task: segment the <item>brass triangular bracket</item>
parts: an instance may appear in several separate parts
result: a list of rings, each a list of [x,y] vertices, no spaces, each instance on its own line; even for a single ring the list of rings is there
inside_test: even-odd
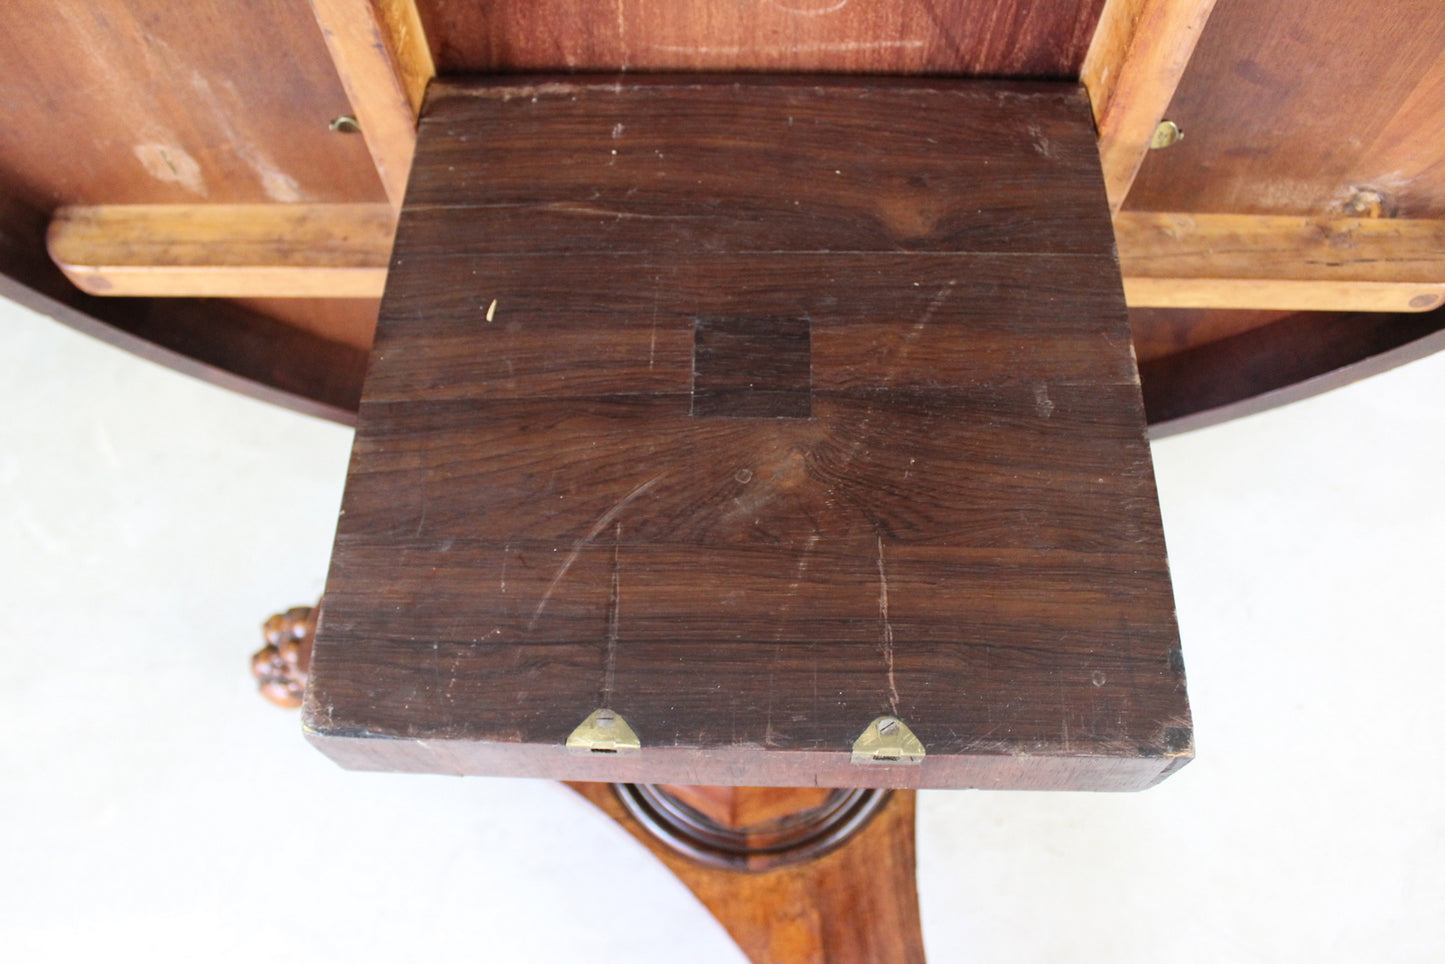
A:
[[[925,748],[908,726],[896,717],[884,716],[872,721],[853,745],[851,762],[855,764],[920,764],[926,755]]]
[[[565,744],[572,753],[632,754],[640,752],[641,744],[635,733],[623,718],[612,710],[603,708],[592,712],[569,736]]]

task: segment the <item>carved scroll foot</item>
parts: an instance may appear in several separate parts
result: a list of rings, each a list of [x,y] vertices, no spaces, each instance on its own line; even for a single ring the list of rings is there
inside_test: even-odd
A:
[[[301,706],[307,682],[317,618],[321,609],[317,607],[296,607],[270,617],[263,625],[262,630],[266,645],[253,655],[251,667],[261,695],[277,706],[288,709],[295,709]]]

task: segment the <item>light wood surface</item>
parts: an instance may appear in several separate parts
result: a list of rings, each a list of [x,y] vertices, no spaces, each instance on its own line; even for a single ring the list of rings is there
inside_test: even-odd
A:
[[[435,71],[417,11],[411,0],[310,0],[313,9],[388,198],[395,205],[401,205],[415,147],[416,121],[426,85]]]
[[[329,131],[328,121],[348,111],[348,103],[313,17],[305,5],[283,0],[169,2],[165,0],[91,0],[56,4],[42,0],[8,0],[0,6],[0,37],[4,37],[0,67],[5,133],[0,139],[0,193],[47,211],[60,204],[334,202],[382,200],[382,193],[361,138]]]
[[[418,4],[442,75],[551,71],[618,72],[669,71],[980,75],[1075,80],[1104,0],[692,0],[686,3],[637,0],[496,0],[486,3],[422,0]]]
[[[1107,0],[1081,71],[1081,79],[1090,91],[1099,138],[1100,154],[1112,211],[1121,208],[1162,118],[1214,7],[1215,0]]]
[[[1127,301],[1135,307],[1415,312],[1435,309],[1445,300],[1445,221],[1348,218],[1316,218],[1248,215],[1123,212],[1114,221]]]
[[[1345,214],[1361,190],[1382,194],[1384,211],[1403,218],[1445,218],[1445,182],[1441,130],[1445,128],[1445,15],[1440,0],[1288,0],[1229,0],[1218,3],[1179,85],[1168,113],[1185,131],[1184,139],[1168,149],[1149,152],[1130,195],[1128,209],[1321,216]]]
[[[386,204],[330,205],[144,205],[61,208],[50,224],[47,242],[52,259],[78,287],[90,294],[222,297],[296,297],[375,298],[382,294],[396,213]]]
[[[1182,309],[1209,308],[1236,310],[1320,311],[1340,310],[1381,313],[1427,311],[1439,306],[1445,298],[1445,285],[1402,285],[1390,283],[1228,279],[1162,279],[1124,276],[1126,298],[1132,306]]]

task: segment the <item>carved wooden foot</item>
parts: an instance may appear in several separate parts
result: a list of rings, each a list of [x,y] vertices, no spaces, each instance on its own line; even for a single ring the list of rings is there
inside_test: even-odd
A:
[[[294,710],[301,706],[308,678],[312,648],[320,608],[319,604],[315,607],[295,607],[283,613],[272,615],[262,626],[266,645],[253,655],[251,667],[261,695],[277,706]]]
[[[691,889],[755,964],[921,964],[924,960],[915,876],[914,791],[894,791],[570,783],[573,788],[631,832]],[[262,625],[266,645],[252,657],[252,671],[262,695],[281,708],[299,708],[307,685],[313,639],[321,604],[273,615]]]
[[[880,798],[870,819],[846,839],[831,841],[831,851],[820,857],[751,872],[722,868],[715,859],[683,856],[673,842],[664,842],[633,813],[634,791],[597,783],[568,784],[626,828],[678,876],[722,924],[754,964],[918,964],[924,960],[916,885],[914,837],[915,792],[898,790]],[[652,788],[652,793],[723,825],[753,820],[750,827],[735,828],[758,844],[789,819],[827,809],[832,791],[710,787],[706,788]],[[754,857],[754,867],[767,863]]]

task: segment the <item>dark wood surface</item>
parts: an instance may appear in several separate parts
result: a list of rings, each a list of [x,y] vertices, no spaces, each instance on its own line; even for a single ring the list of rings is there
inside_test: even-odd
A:
[[[441,86],[431,95],[364,398],[305,713],[312,739],[346,765],[685,784],[1139,788],[1159,779],[1192,753],[1173,609],[1137,382],[1087,105],[1076,88],[996,84],[772,85],[684,82]],[[715,318],[806,319],[811,367],[808,417],[696,413],[696,362]],[[928,747],[922,765],[855,766],[848,752],[871,720],[897,714]],[[568,752],[567,735],[599,706],[621,713],[644,744],[638,756]],[[920,218],[889,228],[897,185],[907,185]],[[493,144],[530,130],[530,145],[458,154],[461,141]],[[640,149],[612,134],[620,123],[649,131]],[[707,108],[707,141],[684,120]],[[760,321],[729,328],[738,338],[771,330]],[[958,178],[953,170],[992,170],[998,180]]]
[[[706,70],[893,74],[926,73],[1075,79],[1094,30],[1104,0],[851,0],[691,0],[687,3],[650,3],[645,0],[540,0],[500,0],[482,5],[468,0],[419,0],[418,4],[440,74],[528,71]]]
[[[754,964],[921,964],[925,960],[915,876],[915,793],[896,790],[879,813],[855,836],[838,850],[811,862],[757,874],[745,874],[703,866],[675,854],[660,843],[620,805],[612,787],[596,783],[572,783],[571,787],[621,824],[667,866],[715,916]],[[744,795],[757,799],[769,794],[750,787]]]
[[[1142,367],[1147,363],[1291,317],[1298,312],[1263,310],[1174,309],[1148,308],[1130,308],[1128,313],[1136,357]]]
[[[1390,369],[1445,348],[1445,310],[1419,314],[1303,313],[1176,353],[1141,363],[1146,408],[1157,438],[1262,411],[1325,392]]]
[[[1092,128],[1078,124],[1088,98],[1076,84],[922,82],[887,78],[693,76],[621,77],[614,83],[539,77],[433,84],[420,130],[427,146],[420,148],[397,241],[411,257],[545,254],[785,253],[875,251],[1108,253],[1112,224],[1098,216],[1096,183],[1087,176],[1061,181],[1049,197],[1039,196],[1037,185],[1062,169],[1085,171],[1099,164]],[[853,106],[843,115],[832,106],[841,91],[852,91]],[[881,139],[902,113],[911,123]],[[704,200],[678,208],[682,190]],[[542,175],[553,195],[537,201]],[[1011,124],[1010,137],[998,136],[1000,123]]]

